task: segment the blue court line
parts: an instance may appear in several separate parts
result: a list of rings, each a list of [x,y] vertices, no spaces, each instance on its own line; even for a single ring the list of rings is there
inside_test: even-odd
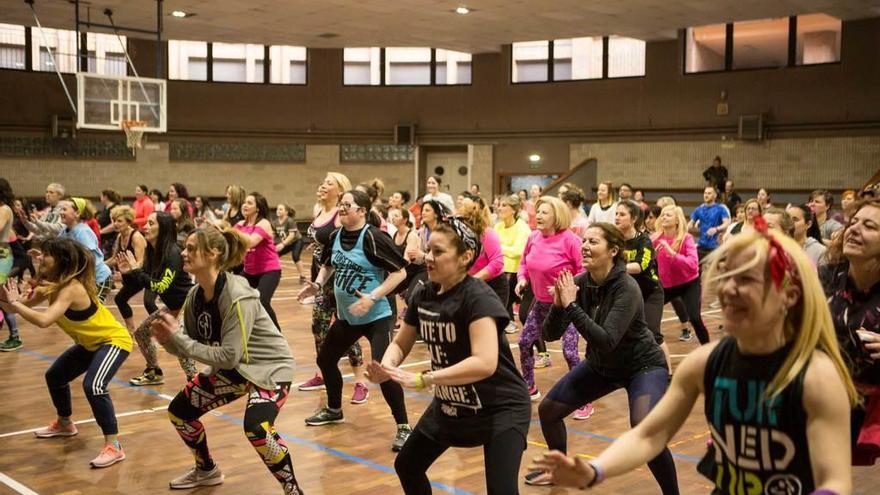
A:
[[[313,441],[287,434],[278,433],[284,440],[301,445],[353,462],[396,476],[395,470],[391,467],[381,464],[329,447]],[[111,382],[127,389],[166,400],[162,393],[147,387],[134,386],[129,383],[114,377]],[[431,487],[456,495],[475,495],[470,492],[438,482],[431,482]],[[243,420],[225,413],[212,411],[212,414],[229,423],[242,426]],[[22,348],[19,352],[49,362],[53,362],[56,358],[34,351]]]

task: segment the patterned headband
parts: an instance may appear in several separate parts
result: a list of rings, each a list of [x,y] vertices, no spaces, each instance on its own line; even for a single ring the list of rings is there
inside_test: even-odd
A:
[[[770,247],[768,254],[768,259],[771,278],[778,291],[787,281],[792,280],[799,283],[799,277],[793,261],[776,238],[770,234],[768,225],[762,216],[755,216],[753,222],[754,230],[760,234],[768,240]]]
[[[463,220],[459,217],[452,216],[445,219],[446,223],[454,230],[456,234],[462,241],[467,248],[474,251],[474,260],[478,257],[481,251],[481,244],[478,236],[474,232],[472,228]]]

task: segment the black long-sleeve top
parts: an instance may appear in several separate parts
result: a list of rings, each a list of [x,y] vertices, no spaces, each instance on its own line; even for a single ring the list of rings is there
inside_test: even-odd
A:
[[[181,308],[193,283],[190,277],[183,269],[183,262],[180,249],[174,244],[163,256],[159,267],[133,270],[131,273],[137,283],[145,289],[156,293],[170,310],[177,310]]]
[[[587,342],[586,360],[599,372],[613,378],[627,378],[645,369],[657,367],[667,368],[663,353],[646,324],[642,294],[636,281],[627,275],[624,263],[617,263],[602,283],[597,285],[586,272],[574,278],[574,282],[579,288],[576,301],[565,308],[553,305],[543,325],[542,332],[545,340],[552,341],[559,340],[571,322]]]

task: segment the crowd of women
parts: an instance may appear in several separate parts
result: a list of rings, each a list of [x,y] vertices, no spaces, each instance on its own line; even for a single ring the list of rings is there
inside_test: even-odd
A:
[[[282,331],[291,325],[271,307],[281,276],[281,257],[290,253],[302,287],[298,299],[310,305],[319,373],[298,387],[299,391],[327,390],[327,402],[304,422],[312,427],[344,422],[340,358],[347,356],[354,376],[351,404],[369,400],[368,380],[379,385],[394,422],[395,467],[405,494],[432,493],[426,470],[450,447],[483,447],[488,493],[517,494],[534,402],[549,451],[531,462],[523,481],[531,485],[559,484],[587,488],[646,464],[664,494],[680,493],[669,443],[702,393],[711,440],[699,468],[720,493],[738,493],[746,482],[751,492],[849,494],[852,487],[851,465],[872,465],[880,450],[880,202],[870,194],[846,204],[839,222],[832,218],[833,195],[816,190],[805,204],[774,209],[767,196],[715,209],[717,192],[708,186],[701,209],[688,220],[673,198],[664,196],[653,207],[630,185],[599,184],[596,203],[587,210],[584,190],[572,183],[561,184],[555,196],[543,195],[540,186],[485,201],[476,186],[453,197],[443,191],[440,177],[428,177],[425,195],[413,202],[405,190],[387,194],[379,178],[353,186],[345,175],[329,172],[318,188],[312,223],[304,237],[288,204],[278,204],[272,216],[265,196],[231,184],[223,207],[214,211],[204,195],[191,199],[184,184],[172,183],[166,196],[139,184],[131,207],[113,190],[102,191],[100,213],[84,198],[68,196],[60,183],[47,186],[45,210],[27,208],[0,177],[0,308],[10,333],[1,350],[14,351],[23,345],[15,316],[43,328],[56,324],[75,341],[45,373],[57,419],[34,433],[40,438],[73,436],[79,431],[72,421],[70,382],[84,373],[83,388],[106,444],[90,465],[102,469],[125,459],[107,386],[136,343],[146,367],[129,382],[140,387],[164,383],[155,341],[178,358],[187,380],[168,408],[171,424],[194,455],[194,466],[169,484],[180,489],[222,484],[224,476],[210,454],[201,415],[245,395],[244,433],[287,495],[305,493],[294,474],[290,450],[273,425],[293,386],[294,358]],[[583,421],[595,413],[592,403],[618,389],[626,389],[631,427],[597,458],[587,461],[567,454],[565,417]],[[702,343],[673,370],[661,327],[663,308],[669,302]],[[545,342],[560,340],[568,371],[541,396],[534,369],[552,365]],[[701,316],[703,293],[718,299],[725,335],[712,341]],[[414,427],[409,422],[403,388],[432,392],[433,400]],[[416,373],[401,366],[418,342],[427,345],[431,369]],[[136,324],[129,301],[141,291],[148,317]],[[102,304],[114,285],[122,323]],[[308,237],[313,264],[307,275],[300,259]],[[518,366],[507,337],[519,331]],[[370,342],[371,359],[365,362],[359,339]]]

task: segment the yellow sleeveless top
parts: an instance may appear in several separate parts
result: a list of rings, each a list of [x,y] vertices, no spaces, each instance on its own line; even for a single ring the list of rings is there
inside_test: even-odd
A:
[[[58,326],[73,339],[75,343],[82,346],[90,351],[95,351],[103,345],[112,345],[131,353],[133,346],[131,337],[126,328],[120,323],[115,318],[105,306],[99,302],[93,301],[92,303],[97,309],[86,319],[81,321],[68,318],[69,309],[57,322]],[[92,311],[90,307],[89,309],[78,312]]]

